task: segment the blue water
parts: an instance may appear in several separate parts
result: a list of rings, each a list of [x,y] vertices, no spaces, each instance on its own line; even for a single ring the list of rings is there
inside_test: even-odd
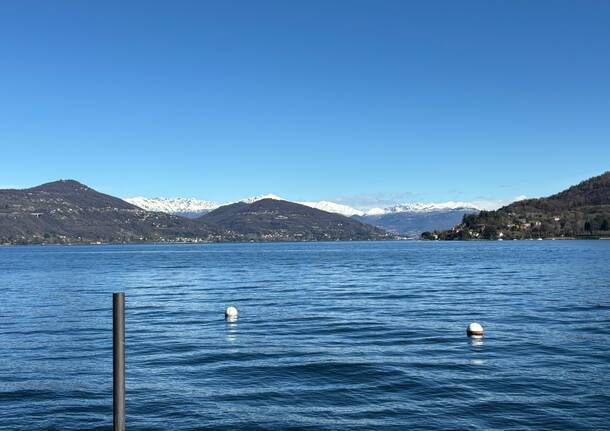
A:
[[[601,430],[610,428],[610,241],[400,242],[26,247],[0,247],[0,430],[110,430],[112,426],[112,291],[126,291],[127,418],[129,430],[288,430],[418,430]],[[478,344],[464,335],[470,321],[481,321],[487,334]],[[241,312],[237,322],[229,325],[222,316],[226,305],[235,303]]]

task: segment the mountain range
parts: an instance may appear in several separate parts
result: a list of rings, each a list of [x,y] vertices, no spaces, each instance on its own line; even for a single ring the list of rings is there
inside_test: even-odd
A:
[[[298,201],[294,203],[324,211],[343,215],[380,228],[396,234],[412,237],[417,237],[423,232],[429,230],[440,230],[447,229],[460,222],[465,214],[475,214],[481,210],[474,205],[467,202],[421,203],[408,203],[382,208],[375,208],[363,210],[342,204],[328,201]],[[160,212],[192,218],[197,218],[222,206],[222,204],[191,198],[156,198],[135,197],[124,200],[146,210]],[[268,194],[243,199],[237,202],[252,203],[263,199],[280,200],[287,201],[276,195]]]
[[[0,189],[0,244],[79,243],[181,242],[259,241],[332,240],[359,240],[388,239],[394,236],[383,230],[342,215],[331,213],[295,203],[267,197],[253,199],[248,202],[239,202],[219,207],[197,218],[189,218],[160,211],[149,211],[126,201],[97,191],[74,180],[61,180],[26,189]]]
[[[427,212],[462,209],[469,209],[477,211],[482,209],[476,204],[468,202],[452,201],[437,203],[409,203],[399,204],[382,208],[357,209],[348,205],[323,200],[321,201],[293,201],[296,203],[318,209],[347,216],[377,216],[391,213],[410,212]],[[192,198],[177,197],[173,198],[159,197],[155,198],[139,197],[129,197],[124,200],[141,208],[151,211],[160,211],[180,215],[186,215],[195,218],[221,206],[236,202],[222,203]],[[242,199],[237,202],[251,203],[263,199],[288,200],[273,194],[265,194]]]
[[[544,198],[520,200],[495,211],[482,211],[477,214],[464,215],[462,222],[450,229],[437,232],[423,232],[422,237],[426,239],[466,240],[473,239],[520,239],[565,238],[610,238],[610,171],[586,180],[561,192]]]
[[[291,202],[274,195],[257,196],[220,206],[212,202],[193,199],[162,199],[133,198],[128,201],[99,192],[74,180],[61,180],[26,189],[0,189],[0,244],[33,244],[162,242],[278,241],[371,240],[413,237],[423,230],[422,239],[490,239],[583,238],[610,237],[610,171],[546,198],[520,200],[495,211],[486,211],[458,202],[439,204],[404,204],[381,209],[360,210],[328,201],[310,202]]]

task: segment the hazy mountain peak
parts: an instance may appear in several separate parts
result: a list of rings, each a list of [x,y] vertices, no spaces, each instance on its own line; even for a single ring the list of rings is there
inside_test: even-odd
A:
[[[328,201],[301,201],[297,203],[314,208],[333,213],[335,213],[347,216],[359,215],[363,215],[366,213],[364,211],[356,209],[347,205],[341,204],[336,203]]]
[[[386,213],[386,209],[380,208],[372,208],[367,210],[366,209],[365,215],[373,216],[378,215],[382,215]]]

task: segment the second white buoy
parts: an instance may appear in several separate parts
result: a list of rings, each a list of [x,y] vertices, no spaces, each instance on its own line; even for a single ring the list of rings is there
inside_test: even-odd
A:
[[[225,319],[229,320],[233,320],[237,319],[238,315],[238,311],[236,307],[231,305],[232,306],[227,307],[225,311]]]
[[[470,323],[468,327],[466,332],[468,337],[479,338],[483,337],[484,331],[482,325],[476,322],[472,322],[474,323]]]

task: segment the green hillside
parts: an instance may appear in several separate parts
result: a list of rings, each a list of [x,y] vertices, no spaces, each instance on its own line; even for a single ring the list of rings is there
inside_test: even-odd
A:
[[[591,238],[610,237],[610,171],[601,175],[591,178],[550,197],[518,201],[494,211],[483,211],[476,215],[465,215],[462,222],[449,230],[438,232],[424,232],[422,239],[464,240],[475,239],[526,239],[549,238]]]

